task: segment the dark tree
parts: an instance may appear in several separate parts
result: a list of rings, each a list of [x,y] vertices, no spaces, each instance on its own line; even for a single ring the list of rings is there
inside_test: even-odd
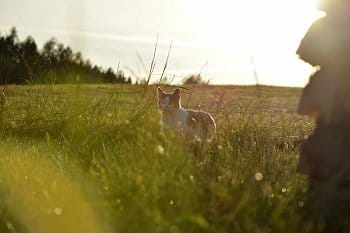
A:
[[[132,81],[130,76],[127,80],[128,85],[129,84],[132,84]]]
[[[105,73],[103,81],[106,83],[116,83],[117,79],[117,77],[111,68],[109,68]]]
[[[102,82],[109,83],[131,83],[131,79],[127,79],[122,71],[114,72],[111,67],[105,70],[97,66],[93,66],[90,60],[85,60],[80,52],[74,52],[73,49],[58,42],[53,38],[47,41],[41,50],[39,50],[35,41],[32,37],[28,37],[23,41],[19,41],[16,28],[12,28],[8,35],[0,35],[0,84],[15,84],[38,83],[65,83],[69,82],[98,83]]]
[[[205,82],[202,78],[200,74],[191,74],[193,75],[189,75],[183,82],[184,85],[193,85],[208,84],[208,82]]]

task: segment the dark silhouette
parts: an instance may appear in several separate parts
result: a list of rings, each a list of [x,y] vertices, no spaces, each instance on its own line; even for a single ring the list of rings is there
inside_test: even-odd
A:
[[[108,83],[126,83],[131,84],[131,78],[126,78],[123,71],[119,71],[116,73],[115,74],[111,68],[109,68],[105,73],[104,77],[103,78],[103,82]]]
[[[300,114],[311,116],[316,119],[316,128],[313,133],[307,140],[303,146],[298,166],[299,172],[306,174],[310,177],[310,185],[307,216],[311,216],[314,224],[312,232],[350,232],[350,104],[350,4],[350,0],[324,0],[322,8],[327,13],[326,17],[318,20],[313,24],[302,41],[297,52],[302,59],[314,66],[319,66],[318,71],[313,74],[308,85],[304,89],[298,110]]]
[[[69,46],[65,46],[54,39],[51,39],[45,43],[41,51],[38,48],[33,38],[29,36],[23,41],[19,41],[16,29],[12,28],[9,35],[0,35],[0,84],[14,84],[57,83],[127,83],[131,84],[131,78],[125,76],[122,71],[114,72],[111,67],[105,70],[97,66],[93,66],[89,60],[84,59],[80,52],[73,52]]]
[[[186,78],[185,79],[183,82],[184,85],[196,85],[205,84],[209,84],[209,82],[205,82],[200,74],[194,74],[190,75]]]

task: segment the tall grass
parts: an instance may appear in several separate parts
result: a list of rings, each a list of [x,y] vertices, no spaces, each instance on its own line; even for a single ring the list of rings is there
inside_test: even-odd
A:
[[[9,86],[4,89],[5,95],[0,114],[0,170],[1,210],[0,227],[1,232],[169,232],[300,232],[300,226],[303,222],[302,211],[305,202],[306,180],[296,173],[295,167],[298,156],[300,141],[309,133],[313,126],[309,121],[293,114],[300,93],[299,89],[260,87],[258,96],[254,87],[198,87],[183,94],[183,104],[187,107],[203,109],[213,114],[218,126],[216,138],[206,150],[189,150],[173,133],[161,133],[153,88],[148,88],[146,92],[138,86],[102,85],[57,85],[53,86]]]

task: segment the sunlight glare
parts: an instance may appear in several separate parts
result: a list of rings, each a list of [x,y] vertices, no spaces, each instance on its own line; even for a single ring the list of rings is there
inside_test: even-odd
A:
[[[216,46],[245,47],[251,48],[258,44],[264,45],[271,44],[269,37],[277,35],[291,35],[293,39],[302,35],[313,20],[314,20],[320,15],[315,9],[315,0],[308,1],[300,0],[230,0],[208,1],[194,0],[192,3],[193,10],[199,11],[201,16],[194,19],[196,24],[201,33],[206,36],[209,41],[216,44]],[[281,41],[281,43],[286,44],[286,41]]]
[[[246,55],[243,59],[249,62],[248,56],[252,55],[255,57],[256,67],[273,67],[274,71],[269,70],[269,78],[276,78],[277,76],[270,74],[283,72],[287,69],[294,72],[294,76],[290,74],[281,84],[278,80],[267,80],[267,83],[282,85],[294,85],[295,79],[291,80],[297,75],[304,74],[304,79],[312,69],[308,67],[301,61],[297,59],[295,52],[302,38],[313,21],[322,16],[320,12],[316,10],[316,0],[240,0],[230,0],[206,1],[194,0],[192,5],[193,9],[201,12],[201,17],[197,17],[194,21],[202,35],[208,42],[213,47],[234,53],[243,51]],[[305,85],[307,80],[305,80],[295,85]],[[265,80],[264,74],[260,73],[261,78]],[[292,61],[289,67],[285,62]]]

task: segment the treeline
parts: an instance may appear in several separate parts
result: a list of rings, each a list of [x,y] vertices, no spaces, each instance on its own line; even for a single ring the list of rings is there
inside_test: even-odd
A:
[[[22,84],[45,83],[52,83],[56,84],[61,83],[127,83],[131,84],[131,78],[125,76],[121,70],[115,72],[112,68],[104,69],[91,63],[88,59],[84,59],[80,52],[74,52],[69,46],[65,46],[61,43],[58,43],[55,39],[51,39],[44,44],[43,48],[39,50],[35,41],[30,35],[23,41],[19,41],[16,29],[12,28],[9,35],[0,35],[0,84]]]

